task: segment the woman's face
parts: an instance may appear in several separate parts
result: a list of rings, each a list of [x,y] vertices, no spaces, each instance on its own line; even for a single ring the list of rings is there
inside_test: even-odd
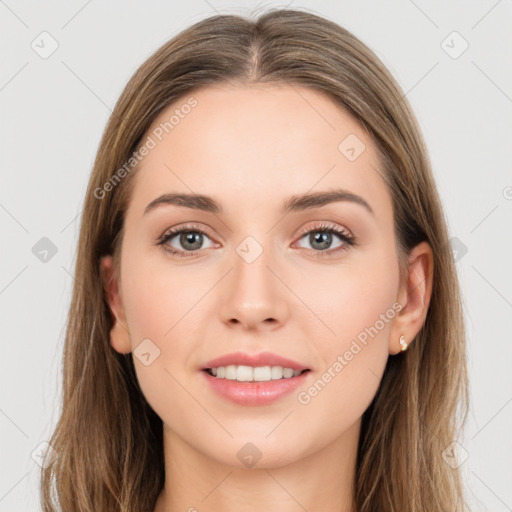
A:
[[[122,244],[117,326],[112,332],[112,345],[120,352],[134,351],[134,363],[142,391],[171,434],[204,455],[229,465],[246,466],[245,456],[261,457],[259,467],[283,465],[321,450],[355,429],[376,392],[389,354],[399,352],[401,294],[391,198],[380,174],[376,151],[369,136],[348,114],[321,93],[300,86],[266,86],[252,87],[207,87],[174,103],[161,113],[143,139],[148,151],[136,173],[132,197],[125,218],[125,232]],[[257,355],[264,352],[292,360],[308,372],[289,379],[279,379],[278,360],[253,361],[257,371],[257,383],[214,377],[205,371],[209,361],[231,353]],[[252,369],[235,367],[225,371],[232,377],[255,378]],[[188,231],[159,242],[171,229]],[[344,191],[349,195],[330,198],[324,194]],[[168,194],[168,201],[154,201]],[[106,257],[103,270],[111,263]]]

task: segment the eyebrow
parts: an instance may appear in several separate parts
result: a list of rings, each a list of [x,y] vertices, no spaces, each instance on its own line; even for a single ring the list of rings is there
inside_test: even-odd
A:
[[[324,206],[330,203],[344,201],[355,203],[361,205],[370,213],[374,216],[374,212],[368,202],[361,197],[344,189],[336,189],[325,191],[291,196],[283,205],[281,212],[282,215],[292,212],[297,212]],[[222,213],[223,209],[220,203],[210,196],[194,194],[170,193],[159,196],[145,207],[144,215],[160,206],[167,205],[173,205],[218,214]]]

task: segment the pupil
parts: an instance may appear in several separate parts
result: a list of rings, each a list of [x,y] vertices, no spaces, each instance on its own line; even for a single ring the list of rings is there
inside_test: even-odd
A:
[[[180,243],[184,246],[183,247],[187,248],[191,250],[195,250],[200,248],[202,244],[202,234],[195,232],[182,232]],[[191,247],[186,244],[192,244],[192,247]],[[194,246],[194,242],[197,244]]]
[[[311,242],[311,246],[315,248],[314,244],[318,242],[319,244],[319,249],[324,249],[328,248],[330,244],[332,239],[332,235],[331,233],[321,232],[316,232],[316,234],[311,235],[313,240],[313,242]]]

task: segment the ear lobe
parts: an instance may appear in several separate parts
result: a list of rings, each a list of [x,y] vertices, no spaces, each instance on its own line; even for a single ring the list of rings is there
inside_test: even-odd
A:
[[[110,334],[110,339],[112,347],[119,353],[127,353],[131,352],[131,344],[120,293],[119,283],[115,275],[112,256],[108,255],[100,258],[100,273],[102,280],[105,293],[112,317],[113,323]]]
[[[428,242],[421,242],[412,251],[409,257],[409,265],[407,281],[401,285],[399,296],[399,302],[403,307],[395,318],[391,331],[391,338],[389,342],[389,350],[392,355],[401,351],[399,340],[400,336],[404,336],[406,343],[410,344],[423,326],[429,307],[432,291],[434,267],[432,250]]]

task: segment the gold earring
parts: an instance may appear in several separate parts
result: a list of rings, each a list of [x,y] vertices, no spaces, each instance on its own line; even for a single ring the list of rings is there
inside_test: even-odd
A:
[[[403,351],[407,350],[408,346],[408,345],[405,341],[405,339],[403,335],[400,338],[401,351]]]

